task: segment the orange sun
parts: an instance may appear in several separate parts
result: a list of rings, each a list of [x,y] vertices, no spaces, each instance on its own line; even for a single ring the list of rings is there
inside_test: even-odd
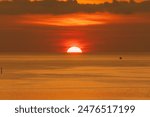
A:
[[[79,47],[73,46],[74,47],[70,47],[67,51],[67,53],[82,53],[82,51]]]

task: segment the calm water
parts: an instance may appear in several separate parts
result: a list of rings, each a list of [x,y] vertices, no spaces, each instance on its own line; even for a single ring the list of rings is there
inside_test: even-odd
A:
[[[3,68],[3,74],[0,75],[0,99],[150,99],[150,53],[140,54],[135,54],[113,54],[91,55],[45,55],[47,54],[38,55],[8,54],[0,54],[0,64]],[[123,58],[121,61],[119,58],[121,55]]]

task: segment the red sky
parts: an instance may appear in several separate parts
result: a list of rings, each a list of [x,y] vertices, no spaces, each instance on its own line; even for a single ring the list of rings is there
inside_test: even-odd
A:
[[[41,52],[60,53],[65,53],[68,47],[76,45],[81,47],[84,52],[94,53],[107,52],[145,52],[150,51],[150,45],[149,47],[150,41],[150,14],[132,14],[128,15],[110,14],[101,13],[101,14],[96,13],[94,14],[83,14],[49,15],[17,15],[19,16],[11,15],[0,15],[0,51],[3,52]]]

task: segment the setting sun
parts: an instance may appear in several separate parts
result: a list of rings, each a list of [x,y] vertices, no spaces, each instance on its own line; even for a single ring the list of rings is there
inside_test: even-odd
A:
[[[74,47],[70,47],[67,51],[67,53],[82,53],[82,51],[79,47],[73,46]]]

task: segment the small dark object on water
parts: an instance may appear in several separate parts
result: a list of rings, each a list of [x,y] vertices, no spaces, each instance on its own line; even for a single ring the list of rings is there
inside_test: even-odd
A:
[[[120,57],[118,58],[121,60],[124,58]]]
[[[1,66],[1,76],[3,74],[3,70]]]

